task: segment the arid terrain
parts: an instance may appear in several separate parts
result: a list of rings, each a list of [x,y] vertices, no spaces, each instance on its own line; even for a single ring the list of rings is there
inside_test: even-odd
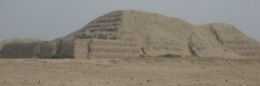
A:
[[[218,59],[210,58],[197,58],[193,59],[189,58],[176,58],[172,59],[168,58],[141,58],[137,59],[63,59],[59,60],[49,59],[0,59],[0,86],[260,86],[260,59],[250,59],[242,60],[226,59],[216,58]]]
[[[80,29],[65,36],[48,41],[36,39],[11,39],[0,42],[0,86],[260,86],[260,43],[254,39],[251,38],[234,26],[224,23],[214,23],[199,25],[193,24],[179,18],[166,16],[159,14],[142,11],[132,10],[120,10],[108,13],[96,18]],[[65,58],[75,58],[73,59],[63,59]]]

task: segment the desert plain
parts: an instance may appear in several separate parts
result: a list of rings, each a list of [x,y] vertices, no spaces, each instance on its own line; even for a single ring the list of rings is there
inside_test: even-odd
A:
[[[38,59],[0,59],[0,86],[260,86],[260,59],[232,59],[210,58],[161,58],[150,58],[106,59]]]

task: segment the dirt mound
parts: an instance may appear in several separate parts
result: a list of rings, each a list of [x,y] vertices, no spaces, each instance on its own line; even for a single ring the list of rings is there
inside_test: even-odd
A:
[[[157,56],[168,55],[186,57],[202,57],[225,58],[234,58],[238,59],[245,58],[256,58],[260,56],[260,43],[250,38],[245,35],[240,31],[233,26],[226,24],[219,23],[215,23],[204,25],[194,25],[187,22],[178,18],[174,18],[165,16],[158,14],[140,11],[130,10],[125,10],[123,11],[114,11],[99,17],[92,21],[81,29],[68,35],[64,37],[53,40],[52,42],[55,42],[57,46],[57,50],[56,54],[68,54],[73,55],[77,58],[127,58],[145,56]]]

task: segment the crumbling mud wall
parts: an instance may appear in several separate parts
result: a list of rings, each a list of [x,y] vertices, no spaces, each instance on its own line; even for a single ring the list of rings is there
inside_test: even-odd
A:
[[[260,43],[255,40],[250,38],[244,34],[243,33],[233,26],[226,24],[214,23],[216,24],[210,24],[209,26],[213,34],[215,34],[216,38],[216,39],[220,44],[237,54],[241,56],[247,57],[250,58],[259,58],[260,56]]]
[[[84,59],[89,58],[88,54],[89,56],[89,45],[91,41],[91,40],[86,39],[82,39],[80,40],[76,40],[75,43],[74,50],[74,54],[75,58],[80,59]]]
[[[0,43],[0,52],[1,50],[4,45],[3,43]]]
[[[0,52],[0,57],[5,58],[35,58],[39,57],[44,58],[50,57],[56,53],[56,45],[55,43],[47,42],[13,42],[5,44]]]
[[[126,42],[118,40],[107,40],[93,39],[91,43],[90,43],[88,47],[89,49],[89,58],[132,58],[139,57],[141,55],[140,48],[133,42]]]
[[[55,42],[41,42],[41,44],[40,42],[38,46],[39,48],[39,54],[38,52],[37,57],[42,58],[47,58],[51,57],[56,54],[57,50],[57,46]]]
[[[31,58],[36,57],[39,52],[38,42],[28,43],[19,43],[15,42],[17,43],[11,43],[5,44],[0,52],[1,57],[6,58]]]
[[[61,54],[74,55],[74,48],[75,42],[71,40],[61,40],[57,42],[56,41],[57,46],[57,50],[56,54]]]

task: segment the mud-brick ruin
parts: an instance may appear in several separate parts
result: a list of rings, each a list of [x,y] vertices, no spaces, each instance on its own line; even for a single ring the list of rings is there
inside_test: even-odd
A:
[[[227,24],[219,23],[214,23],[202,25],[195,25],[178,18],[169,17],[158,14],[146,12],[130,10],[125,10],[121,11],[117,11],[111,12],[95,19],[81,29],[66,36],[51,41],[33,40],[28,41],[16,39],[15,41],[10,40],[2,42],[0,45],[0,58],[48,58],[57,54],[68,54],[80,59],[109,58],[137,58],[141,56],[158,56],[170,54],[173,55],[178,55],[182,57],[194,57],[217,58],[243,59],[260,58],[260,43],[253,39],[245,35],[235,27]]]

